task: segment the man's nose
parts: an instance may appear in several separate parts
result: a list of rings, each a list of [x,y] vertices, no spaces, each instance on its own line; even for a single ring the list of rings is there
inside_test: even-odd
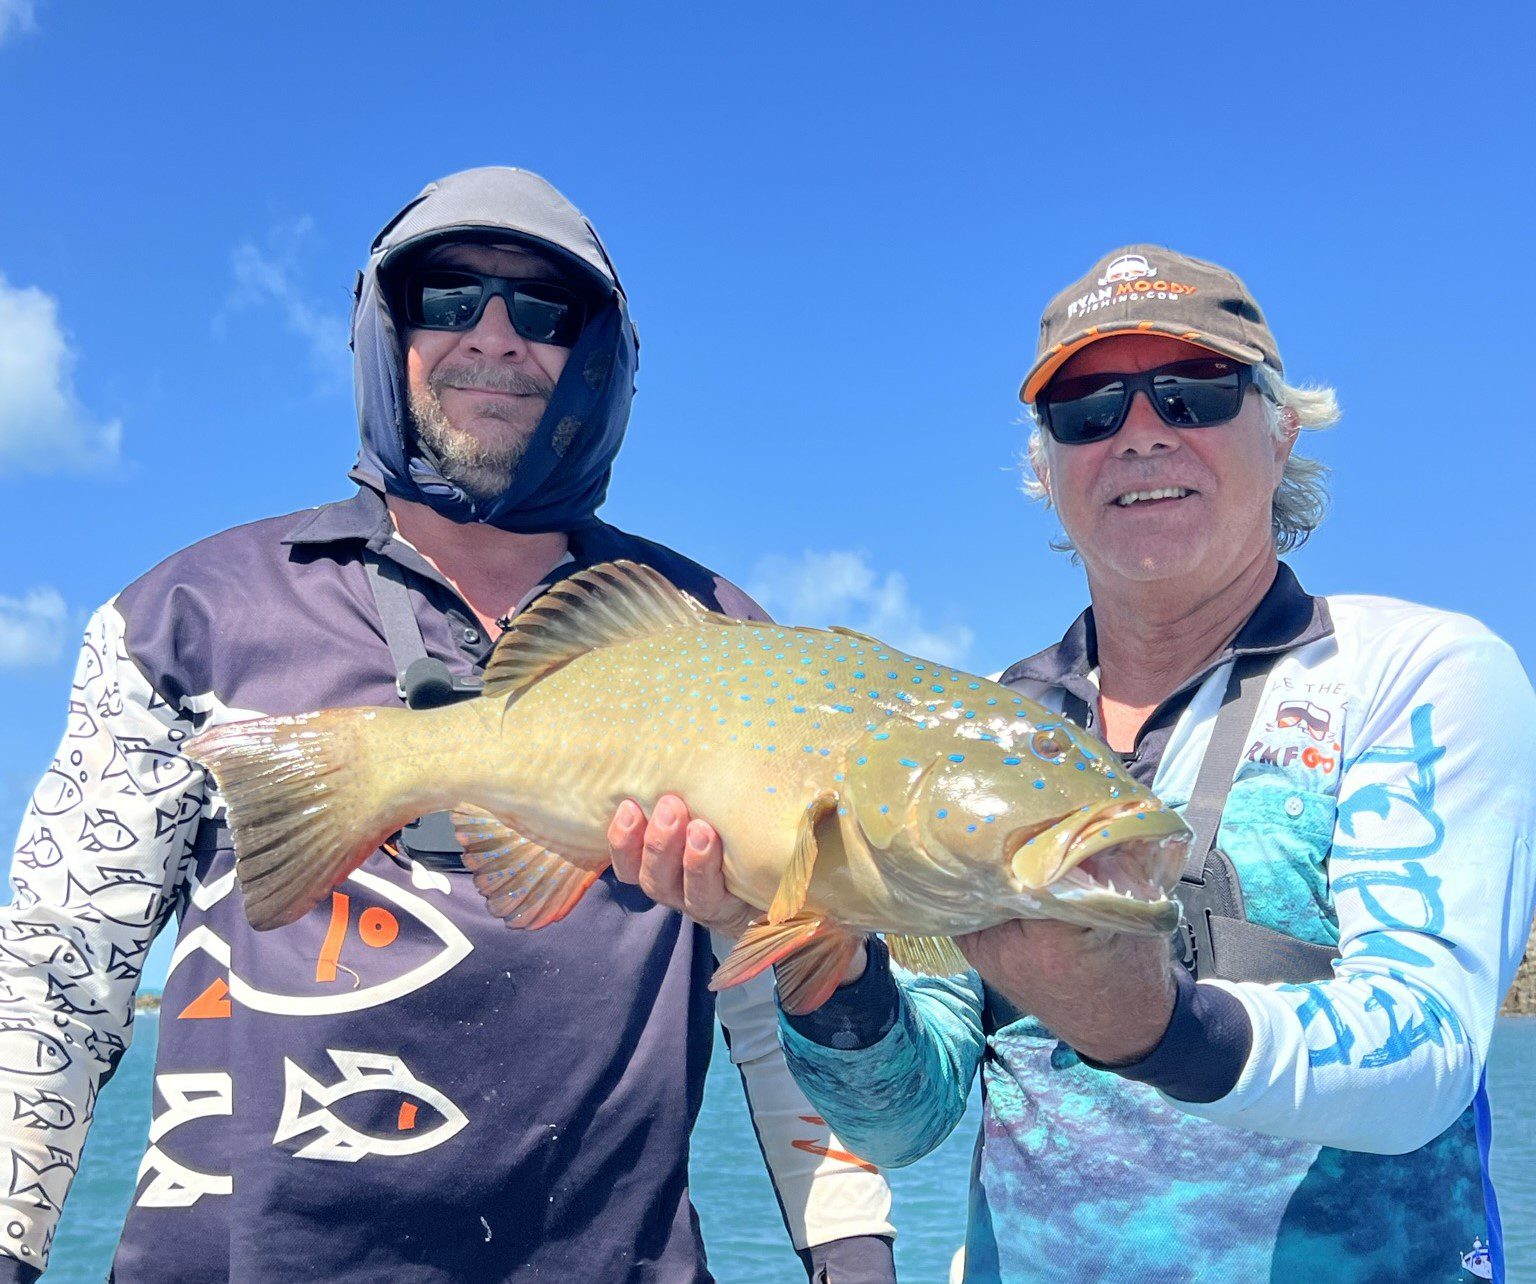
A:
[[[1114,452],[1125,457],[1157,453],[1179,449],[1181,444],[1177,431],[1162,420],[1153,407],[1147,393],[1138,389],[1134,394],[1125,419],[1114,439]]]
[[[499,359],[505,357],[519,358],[527,353],[526,341],[520,336],[512,325],[506,300],[499,296],[490,299],[476,324],[463,337],[461,344],[465,349],[478,355]]]

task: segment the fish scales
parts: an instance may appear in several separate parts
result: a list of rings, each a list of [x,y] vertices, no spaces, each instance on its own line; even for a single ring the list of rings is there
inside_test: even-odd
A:
[[[730,619],[707,611],[646,568],[620,563],[591,568],[556,586],[524,613],[496,647],[482,697],[430,713],[342,710],[214,728],[189,745],[189,755],[209,765],[226,793],[248,913],[259,928],[293,920],[366,856],[369,844],[426,810],[455,809],[476,883],[510,925],[537,929],[565,917],[607,862],[606,826],[625,797],[649,811],[664,793],[678,793],[722,835],[726,887],[763,913],[721,972],[731,983],[776,960],[812,959],[793,986],[803,1004],[824,995],[828,974],[864,931],[940,939],[1026,916],[1146,932],[1169,931],[1178,913],[1166,894],[1182,867],[1189,830],[1129,776],[1109,749],[1061,716],[991,681],[899,651],[865,635]],[[327,793],[302,826],[288,824],[285,795],[306,784]],[[925,966],[960,956],[926,939],[907,952]]]

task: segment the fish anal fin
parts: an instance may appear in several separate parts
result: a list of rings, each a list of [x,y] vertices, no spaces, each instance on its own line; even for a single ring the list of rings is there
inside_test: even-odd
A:
[[[652,568],[622,559],[586,568],[552,586],[533,604],[517,616],[497,644],[484,673],[484,691],[487,696],[512,698],[541,678],[588,651],[673,628],[692,626],[704,620],[704,608]]]
[[[775,924],[784,922],[800,912],[805,903],[818,854],[817,827],[829,815],[835,813],[839,800],[835,793],[827,791],[816,796],[807,806],[801,817],[797,830],[794,848],[768,913],[768,921]]]
[[[935,936],[896,935],[886,934],[884,938],[893,961],[912,972],[934,976],[948,976],[966,972],[971,966],[950,937]]]
[[[606,867],[606,859],[598,868],[580,864],[527,839],[490,814],[461,808],[453,813],[456,837],[464,851],[464,864],[473,874],[476,887],[486,899],[491,913],[515,929],[534,930],[565,918]]]
[[[748,928],[716,972],[709,986],[713,992],[745,982],[774,964],[779,964],[777,980],[780,1001],[785,1011],[798,1016],[820,1007],[836,989],[864,936],[819,914],[801,913],[779,924],[763,920]]]

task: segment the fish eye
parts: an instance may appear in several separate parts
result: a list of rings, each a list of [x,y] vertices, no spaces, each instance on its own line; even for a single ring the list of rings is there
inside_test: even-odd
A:
[[[1052,728],[1035,732],[1031,740],[1031,750],[1038,756],[1049,759],[1064,756],[1071,747],[1071,741],[1060,728]]]

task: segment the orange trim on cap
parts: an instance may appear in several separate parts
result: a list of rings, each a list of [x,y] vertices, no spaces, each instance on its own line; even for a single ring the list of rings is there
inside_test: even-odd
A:
[[[1085,331],[1073,340],[1057,344],[1027,376],[1020,389],[1019,398],[1025,404],[1032,404],[1051,377],[1076,353],[1093,342],[1118,334],[1157,332],[1195,344],[1219,355],[1247,362],[1262,360],[1262,353],[1256,356],[1217,345],[1222,342],[1196,331],[1175,332],[1154,322],[1143,321],[1107,328],[1097,326]]]

